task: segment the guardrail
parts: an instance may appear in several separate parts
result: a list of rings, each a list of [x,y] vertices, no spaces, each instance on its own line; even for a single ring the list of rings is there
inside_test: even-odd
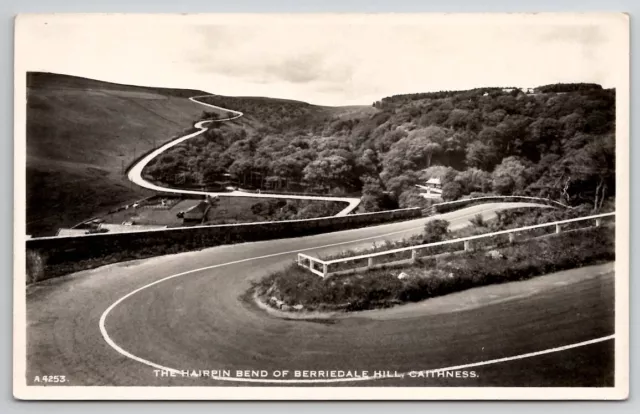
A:
[[[615,216],[614,212],[552,222],[506,230],[496,232],[437,242],[383,251],[362,255],[348,257],[326,261],[319,258],[307,255],[302,253],[298,253],[297,261],[298,265],[323,278],[325,278],[337,272],[329,272],[331,265],[367,259],[367,268],[374,268],[374,258],[389,255],[411,251],[411,259],[405,259],[389,262],[385,262],[384,265],[405,264],[416,262],[419,250],[462,242],[464,251],[472,250],[472,241],[483,239],[491,238],[502,235],[508,235],[510,244],[515,241],[515,234],[518,233],[548,227],[555,227],[555,234],[562,233],[562,225],[590,220],[594,220],[596,227],[600,226],[603,218]]]

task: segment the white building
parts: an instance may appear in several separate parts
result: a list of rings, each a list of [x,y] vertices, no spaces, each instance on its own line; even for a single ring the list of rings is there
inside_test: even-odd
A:
[[[439,178],[430,178],[426,183],[426,187],[432,189],[436,189],[441,191],[442,186],[441,181]]]
[[[440,178],[431,178],[426,181],[425,185],[415,185],[419,188],[427,191],[420,194],[425,198],[430,199],[441,198],[442,192],[442,186]]]

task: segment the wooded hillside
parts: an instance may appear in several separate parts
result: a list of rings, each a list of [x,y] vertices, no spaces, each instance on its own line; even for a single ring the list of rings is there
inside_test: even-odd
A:
[[[442,179],[444,199],[453,200],[475,192],[549,197],[573,205],[589,203],[597,210],[607,198],[615,195],[615,91],[592,84],[555,84],[524,91],[514,88],[482,88],[466,91],[450,91],[391,96],[376,102],[369,108],[346,109],[321,107],[300,102],[259,98],[237,98],[213,97],[211,103],[242,111],[246,114],[231,125],[218,125],[199,138],[186,142],[163,156],[147,172],[155,179],[170,181],[174,177],[195,182],[214,181],[226,173],[232,175],[241,186],[335,194],[360,193],[364,196],[362,209],[368,211],[425,204],[414,185],[434,176]]]

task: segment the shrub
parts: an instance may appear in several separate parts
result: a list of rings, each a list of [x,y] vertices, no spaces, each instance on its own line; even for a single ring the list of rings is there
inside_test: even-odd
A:
[[[483,217],[481,213],[478,213],[471,219],[468,221],[475,227],[486,227],[487,223],[485,222]]]
[[[46,257],[42,254],[36,251],[30,250],[26,250],[26,283],[28,284],[36,282],[43,279]]]
[[[438,242],[443,240],[448,232],[449,225],[450,223],[448,221],[440,219],[435,219],[427,222],[424,227],[423,240],[425,244]]]

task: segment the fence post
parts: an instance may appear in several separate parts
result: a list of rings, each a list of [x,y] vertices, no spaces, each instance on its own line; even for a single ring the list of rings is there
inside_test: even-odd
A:
[[[412,249],[411,255],[411,259],[413,263],[416,263],[417,261],[417,251],[415,248],[413,251]]]
[[[367,264],[367,268],[372,268],[373,266],[373,257],[369,257],[368,260]]]
[[[515,233],[510,233],[508,234],[509,242],[510,243],[514,243],[515,239]]]
[[[556,224],[555,227],[555,233],[557,234],[561,233],[561,228],[560,224]]]
[[[323,275],[323,277],[324,279],[327,275],[328,271],[328,267],[327,263],[323,263],[322,271]]]
[[[467,240],[465,241],[464,242],[464,251],[469,251],[470,249],[470,242],[471,241]]]
[[[601,218],[596,218],[595,223],[596,227],[599,227],[601,224]]]

